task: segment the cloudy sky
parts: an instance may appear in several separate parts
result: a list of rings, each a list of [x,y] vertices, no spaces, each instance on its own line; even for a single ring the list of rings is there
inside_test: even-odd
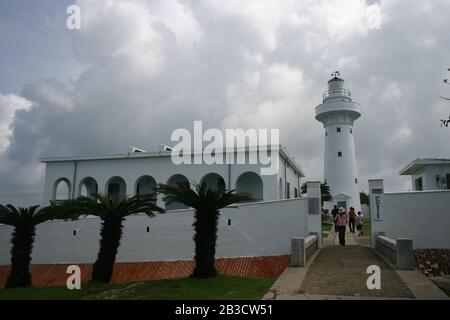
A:
[[[44,168],[38,161],[41,156],[125,153],[130,144],[153,150],[161,143],[170,144],[170,133],[178,127],[192,128],[194,120],[204,120],[204,127],[229,128],[280,128],[282,142],[305,170],[308,179],[323,179],[323,127],[314,118],[314,107],[321,102],[321,96],[332,71],[340,70],[355,100],[361,103],[363,116],[355,123],[355,139],[361,188],[367,189],[368,178],[384,178],[387,191],[410,189],[409,179],[398,175],[400,169],[415,157],[450,157],[450,129],[440,128],[440,119],[449,118],[450,108],[438,95],[450,95],[450,88],[441,81],[450,75],[446,70],[450,67],[449,20],[450,2],[446,0],[298,0],[294,1],[250,0],[70,0],[0,0],[0,201],[25,202],[40,201],[42,192]],[[75,3],[81,7],[81,30],[66,29],[67,7]],[[381,21],[377,20],[373,13],[380,12]]]

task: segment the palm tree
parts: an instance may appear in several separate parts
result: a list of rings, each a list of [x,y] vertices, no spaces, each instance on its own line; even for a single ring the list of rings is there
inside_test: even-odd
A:
[[[51,207],[46,207],[38,211],[38,206],[32,206],[28,208],[17,208],[10,204],[5,206],[0,205],[0,224],[5,224],[15,227],[11,239],[12,248],[11,249],[11,269],[6,281],[5,288],[20,287],[25,287],[31,285],[31,274],[29,270],[35,235],[36,225],[59,217],[49,209]]]
[[[205,278],[217,275],[217,271],[214,266],[217,235],[217,228],[220,209],[236,203],[247,201],[253,201],[254,199],[251,195],[244,193],[237,193],[233,190],[227,191],[221,188],[208,188],[205,182],[200,185],[196,184],[195,190],[190,189],[189,187],[178,185],[179,186],[159,184],[158,188],[160,192],[166,195],[165,199],[168,203],[179,202],[195,209],[193,226],[195,233],[194,237],[195,247],[195,258],[196,266],[192,276],[199,278]]]
[[[330,188],[327,184],[326,182],[320,185],[321,193],[321,205],[323,206],[324,201],[331,201],[332,199],[331,193],[330,192]],[[301,187],[301,194],[306,194],[307,192],[307,184],[305,183],[303,183]]]
[[[94,198],[87,197],[83,197],[73,200],[67,200],[60,203],[52,203],[61,211],[68,214],[85,215],[83,216],[91,215],[98,216],[102,221],[100,236],[100,248],[97,259],[93,266],[91,281],[97,281],[106,283],[110,282],[112,275],[115,261],[123,231],[123,222],[127,216],[139,213],[146,213],[149,217],[153,217],[155,212],[163,213],[165,210],[156,205],[156,193],[145,195],[138,195],[131,197],[122,197],[103,195],[98,195]]]

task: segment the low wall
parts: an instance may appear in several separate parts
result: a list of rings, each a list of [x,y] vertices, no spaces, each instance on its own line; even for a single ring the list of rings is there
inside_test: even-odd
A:
[[[321,226],[319,208],[311,207],[311,198],[297,199],[256,203],[239,205],[235,208],[223,208],[220,219],[216,257],[273,256],[290,254],[290,239],[294,237],[303,237],[314,231],[321,235]],[[193,210],[177,210],[150,218],[145,215],[137,215],[128,217],[125,222],[124,233],[117,257],[117,262],[188,260],[193,258],[194,253],[193,230]],[[100,220],[96,218],[84,218],[74,222],[54,221],[41,224],[37,228],[32,264],[56,263],[87,263],[95,261],[99,246],[99,236]],[[10,240],[12,227],[0,225],[0,265],[10,264]]]
[[[314,233],[307,237],[299,238],[295,238],[291,239],[291,267],[305,267],[309,259],[315,252],[320,246],[320,234]]]
[[[411,239],[393,239],[386,237],[382,235],[377,235],[375,238],[375,250],[377,251],[399,269],[408,270],[414,270],[414,259],[413,244]]]
[[[402,238],[409,238],[413,240],[414,249],[435,248],[450,248],[450,191],[432,191],[416,192],[384,193],[384,188],[382,180],[369,180],[370,198],[370,209],[372,240],[372,246],[375,247],[375,235],[380,232],[393,239]]]

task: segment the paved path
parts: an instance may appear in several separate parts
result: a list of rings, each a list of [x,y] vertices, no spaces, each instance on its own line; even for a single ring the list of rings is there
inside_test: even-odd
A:
[[[355,245],[326,247],[321,250],[310,267],[308,271],[305,279],[301,285],[299,293],[322,295],[353,296],[386,297],[397,298],[395,297],[409,298],[413,298],[414,296],[394,270],[370,248]],[[375,265],[380,267],[382,276],[381,281],[381,290],[368,290],[366,283],[369,276],[366,272],[368,266]]]
[[[333,227],[329,235],[323,242],[323,247],[311,258],[306,268],[287,268],[263,299],[288,299],[305,300],[318,299],[325,300],[360,299],[446,299],[446,295],[441,291],[425,276],[417,270],[409,271],[403,271],[395,270],[370,247],[369,237],[358,237],[346,231],[346,245],[341,247]],[[370,275],[366,273],[367,267],[371,265],[378,265],[381,270],[381,290],[368,290],[366,283],[367,279]]]

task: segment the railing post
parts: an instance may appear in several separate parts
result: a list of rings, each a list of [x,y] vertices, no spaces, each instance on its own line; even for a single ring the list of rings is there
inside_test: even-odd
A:
[[[303,238],[292,238],[291,241],[291,266],[294,267],[304,267],[306,264],[306,258],[305,239]]]
[[[406,239],[400,238],[402,239],[396,239],[396,255],[397,267],[398,269],[409,270],[413,270],[414,268],[414,260],[413,247],[413,243],[412,239]]]

